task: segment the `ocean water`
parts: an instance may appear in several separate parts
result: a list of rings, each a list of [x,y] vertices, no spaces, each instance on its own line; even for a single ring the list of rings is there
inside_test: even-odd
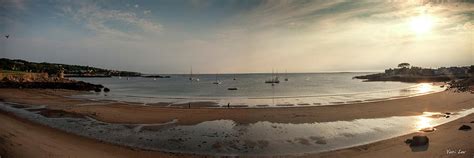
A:
[[[371,73],[290,73],[290,74],[279,74],[280,83],[272,85],[264,82],[272,78],[272,74],[209,74],[195,75],[200,81],[189,81],[189,75],[171,75],[171,78],[116,77],[108,78],[72,78],[74,79],[102,85],[111,89],[110,93],[98,93],[79,96],[88,98],[127,101],[148,103],[165,102],[172,104],[203,101],[217,102],[219,106],[236,105],[240,107],[273,107],[296,106],[312,106],[374,101],[406,97],[436,92],[445,89],[431,84],[423,84],[392,82],[364,82],[358,79],[353,79],[354,76],[370,74]],[[231,86],[239,89],[234,91],[228,90]],[[220,84],[212,84],[216,81],[222,82]],[[288,81],[283,80],[288,77]]]

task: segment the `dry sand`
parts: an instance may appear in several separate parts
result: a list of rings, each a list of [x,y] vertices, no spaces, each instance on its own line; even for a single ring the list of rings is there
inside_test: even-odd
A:
[[[80,115],[87,115],[102,121],[116,123],[163,123],[178,118],[178,124],[194,124],[204,121],[223,119],[229,119],[241,123],[251,123],[259,121],[265,121],[285,123],[300,123],[321,122],[343,120],[351,120],[361,118],[373,118],[397,116],[419,115],[426,111],[433,112],[452,112],[470,108],[474,108],[474,95],[467,93],[455,93],[447,91],[428,95],[402,99],[377,102],[315,107],[281,108],[266,108],[219,109],[199,108],[186,109],[182,108],[172,108],[157,106],[144,106],[139,103],[121,103],[106,101],[91,101],[64,97],[79,93],[74,91],[54,90],[34,90],[0,89],[0,99],[4,101],[36,105],[48,105],[48,109],[61,110]],[[44,157],[62,157],[80,155],[76,157],[155,157],[173,156],[166,153],[132,150],[65,133],[57,130],[27,122],[9,115],[1,114],[0,119],[2,126],[0,130],[0,154],[12,157],[39,157],[34,155],[38,154]],[[412,135],[403,136],[367,145],[331,152],[305,156],[310,157],[351,157],[355,156],[366,157],[433,157],[445,156],[452,157],[458,156],[465,157],[474,157],[473,145],[468,144],[474,142],[473,131],[458,131],[457,128],[463,123],[474,121],[474,115],[470,115],[459,120],[440,126],[437,131],[428,134],[432,142],[427,151],[413,152],[403,141]],[[466,154],[446,154],[447,149],[466,151]],[[470,124],[473,128],[474,124]]]

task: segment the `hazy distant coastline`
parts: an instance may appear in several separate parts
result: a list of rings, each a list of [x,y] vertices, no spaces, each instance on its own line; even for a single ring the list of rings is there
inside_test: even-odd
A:
[[[457,67],[443,67],[435,69],[430,68],[426,68],[411,66],[407,63],[402,63],[398,65],[398,68],[394,68],[386,69],[384,73],[379,73],[353,77],[357,79],[362,79],[365,81],[390,81],[413,82],[417,83],[422,82],[444,82],[459,79],[465,79],[471,77],[474,72],[474,65],[469,66]]]

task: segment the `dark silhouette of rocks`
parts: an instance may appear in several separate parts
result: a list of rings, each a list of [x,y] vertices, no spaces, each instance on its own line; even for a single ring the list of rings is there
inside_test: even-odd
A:
[[[101,85],[88,83],[82,81],[78,81],[67,79],[55,77],[49,77],[47,73],[34,73],[18,72],[16,73],[0,73],[0,78],[2,78],[0,81],[0,88],[19,88],[42,89],[64,89],[84,91],[90,91],[105,88]]]
[[[465,130],[463,131],[471,130],[471,127],[467,125],[463,125],[457,130]]]
[[[97,89],[101,90],[100,89],[104,86],[100,85],[97,85],[84,82],[80,81],[75,81],[77,82],[0,82],[0,88],[20,88],[41,89],[65,89],[83,91],[89,91]]]
[[[412,152],[416,152],[425,151],[428,149],[429,145],[429,138],[426,136],[413,136],[412,139],[408,139],[404,141],[406,142],[404,143],[409,144],[409,145],[412,151]]]
[[[386,69],[384,73],[371,74],[367,75],[353,77],[357,79],[362,79],[365,81],[391,81],[412,82],[416,83],[421,82],[436,82],[451,81],[457,79],[465,79],[471,77],[473,72],[474,66],[454,67],[443,67],[436,69],[426,68],[411,66],[407,63],[400,63],[398,68],[394,68]]]
[[[96,88],[95,87],[94,92],[101,92],[101,88]]]
[[[103,91],[106,92],[110,92],[110,89],[105,87]]]
[[[406,139],[405,142],[407,144],[411,144],[412,140],[413,139]]]
[[[426,136],[413,136],[411,142],[410,141],[410,146],[421,146],[429,144],[429,138]]]
[[[171,76],[167,75],[149,75],[147,76],[143,76],[141,77],[148,78],[171,78]]]

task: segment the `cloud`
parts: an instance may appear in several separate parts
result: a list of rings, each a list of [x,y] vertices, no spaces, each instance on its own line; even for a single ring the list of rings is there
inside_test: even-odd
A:
[[[263,1],[260,5],[233,17],[222,27],[215,32],[213,39],[206,42],[219,46],[230,48],[226,53],[234,59],[245,59],[246,63],[258,71],[263,71],[280,66],[290,69],[306,69],[302,71],[334,70],[341,70],[349,68],[365,70],[382,69],[388,66],[380,63],[394,64],[406,60],[420,63],[420,66],[436,66],[444,64],[450,65],[468,63],[463,57],[470,48],[465,45],[468,40],[462,31],[472,27],[472,14],[474,7],[471,3],[412,3],[408,1],[396,1],[392,2],[364,0],[358,1],[288,1],[270,0]],[[421,36],[412,31],[409,24],[411,18],[422,14],[432,14],[436,19],[436,24],[429,33]],[[452,57],[441,58],[450,48],[458,51],[452,53]],[[423,61],[427,52],[432,53],[429,61]],[[459,25],[462,30],[448,30]],[[197,47],[192,50],[200,51]],[[252,71],[252,68],[246,69]]]
[[[140,6],[137,4],[135,4],[134,7],[137,8]]]
[[[151,10],[145,10],[142,12],[146,15],[151,14]]]
[[[463,26],[463,27],[465,30],[469,30],[474,31],[474,24],[471,24],[471,22],[466,22]]]
[[[6,9],[11,8],[9,9],[14,8],[20,10],[25,10],[26,8],[25,1],[23,0],[1,0],[0,3],[0,8],[4,8]]]
[[[86,28],[90,30],[95,31],[97,35],[108,37],[114,37],[132,39],[141,39],[144,35],[140,32],[143,32],[147,34],[152,33],[157,33],[161,32],[163,28],[161,24],[156,23],[144,18],[139,17],[136,13],[129,11],[118,10],[110,9],[106,9],[101,7],[94,3],[80,3],[73,6],[65,6],[61,7],[62,12],[67,16],[71,16],[78,24],[84,24]],[[121,29],[120,26],[127,26],[129,25],[137,28],[139,30],[127,29]]]
[[[340,0],[328,1],[301,1],[267,0],[249,3],[245,8],[233,7],[242,5],[229,5],[234,11],[221,14],[221,5],[210,0],[194,0],[185,5],[173,6],[180,8],[167,10],[167,14],[160,15],[154,6],[142,6],[136,9],[133,1],[126,5],[121,4],[116,8],[112,5],[106,7],[98,4],[106,4],[111,1],[92,3],[81,1],[61,5],[61,11],[67,20],[72,19],[79,25],[98,36],[74,36],[79,33],[83,35],[83,30],[77,30],[76,26],[64,28],[64,32],[45,32],[49,35],[36,40],[25,39],[7,47],[8,55],[16,57],[29,56],[41,60],[52,58],[59,62],[63,61],[80,64],[99,64],[116,68],[155,73],[187,73],[191,64],[196,71],[212,73],[219,72],[269,72],[272,68],[294,72],[380,70],[402,62],[408,62],[421,66],[435,67],[440,66],[472,64],[472,41],[471,36],[474,22],[472,16],[474,9],[473,3],[411,3],[414,1],[377,1],[369,0],[347,1]],[[410,31],[409,22],[410,18],[422,14],[429,14],[436,18],[435,25],[430,33],[420,36]],[[165,34],[161,24],[149,18],[170,19]],[[204,15],[214,15],[217,19],[198,21]],[[181,14],[181,7],[196,9],[188,14]],[[247,3],[241,0],[234,3]],[[31,30],[20,30],[26,32]]]

